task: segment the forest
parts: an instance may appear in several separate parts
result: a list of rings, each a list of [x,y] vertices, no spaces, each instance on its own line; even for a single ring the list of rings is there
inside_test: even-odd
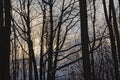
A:
[[[0,80],[120,80],[120,0],[0,0]]]

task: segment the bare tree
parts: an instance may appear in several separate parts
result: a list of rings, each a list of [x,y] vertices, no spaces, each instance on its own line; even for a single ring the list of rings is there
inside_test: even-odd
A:
[[[79,0],[80,10],[80,15],[81,23],[80,21],[81,25],[81,43],[82,45],[81,44],[82,48],[83,64],[84,74],[84,79],[87,80],[92,80],[91,75],[91,69],[90,60],[89,47],[88,48],[89,41],[88,30],[88,26],[87,13],[87,7],[86,0],[82,1],[83,0]]]
[[[112,53],[112,57],[114,62],[114,66],[115,72],[116,80],[119,80],[119,76],[118,65],[117,55],[116,50],[115,38],[114,33],[112,28],[111,17],[111,5],[109,6],[110,10],[109,11],[109,17],[110,15],[109,19],[108,16],[107,11],[106,4],[105,0],[103,0],[104,11],[106,20],[108,26],[110,37],[111,47]]]
[[[0,63],[2,67],[1,66],[1,70],[0,73],[1,71],[0,78],[2,80],[9,80],[10,79],[9,70],[9,62],[10,48],[10,40],[11,26],[11,4],[10,0],[1,0],[0,5],[1,3],[0,10],[1,10],[0,17],[1,22],[0,23],[0,34],[1,32],[0,38],[1,36],[0,45],[1,49],[0,50],[1,63]],[[6,11],[3,11],[4,10]]]

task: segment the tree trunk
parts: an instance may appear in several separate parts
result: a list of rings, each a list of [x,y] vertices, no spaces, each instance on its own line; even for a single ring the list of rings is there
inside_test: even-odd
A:
[[[107,10],[106,5],[106,4],[105,0],[103,0],[104,13],[105,15],[106,20],[108,27],[110,36],[111,48],[112,52],[112,56],[114,64],[115,76],[116,80],[119,80],[119,75],[118,66],[118,62],[117,58],[116,49],[115,38],[112,27],[111,18],[111,6],[109,6],[110,10],[109,11],[109,16],[110,16],[108,20]],[[109,19],[110,19],[110,20],[109,21]]]
[[[3,1],[4,0],[0,0],[0,60],[1,58],[0,63],[0,80],[2,80],[3,74],[2,75],[3,69],[2,63],[3,59],[2,60],[3,57],[3,34],[2,36],[3,32],[3,3],[2,5]]]
[[[10,11],[11,7],[10,3],[11,4],[10,0],[6,0],[2,1],[2,0],[0,2],[0,11],[1,9],[0,14],[0,38],[1,36],[0,43],[0,48],[1,46],[0,52],[0,56],[1,60],[0,65],[1,65],[0,76],[0,80],[9,80],[10,79],[9,70],[9,62],[10,48],[10,33],[11,29],[10,31],[11,27],[10,29],[11,25],[11,20],[10,13],[11,9]],[[3,5],[4,3],[4,8],[5,12],[3,12]],[[3,13],[5,16],[3,21]],[[4,25],[2,24],[5,23]]]
[[[117,48],[119,59],[119,63],[120,61],[120,37],[118,27],[116,15],[115,8],[113,0],[109,0],[112,14],[113,16],[113,28],[115,35],[117,43]]]
[[[52,57],[53,49],[53,18],[52,7],[52,0],[50,0],[50,2],[51,6],[50,4],[49,7],[50,11],[49,9],[50,19],[50,30],[49,39],[49,43],[48,56],[48,71],[47,80],[53,80],[53,74],[51,72],[53,68],[53,55]]]
[[[28,29],[27,33],[28,39],[27,37],[27,42],[29,53],[29,72],[30,70],[29,75],[29,80],[33,80],[32,73],[32,64],[33,62],[34,76],[35,80],[38,80],[38,77],[37,66],[36,62],[35,57],[33,46],[33,43],[31,37],[31,33],[30,20],[30,0],[28,0],[27,7],[27,18],[26,22],[27,28]]]
[[[92,80],[91,77],[91,70],[90,61],[89,48],[88,46],[89,42],[88,30],[88,26],[87,13],[87,7],[86,0],[79,0],[80,5],[79,3],[80,7],[80,15],[81,23],[80,21],[81,25],[81,43],[82,49],[83,63],[84,75],[84,79],[87,80]]]

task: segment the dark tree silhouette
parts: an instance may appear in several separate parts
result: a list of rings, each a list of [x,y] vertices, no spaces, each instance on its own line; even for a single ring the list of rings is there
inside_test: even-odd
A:
[[[120,35],[119,31],[120,21],[120,0],[63,0],[0,0],[0,80],[118,80],[120,79],[119,74],[120,74],[119,70],[120,62]]]
[[[11,16],[10,18],[11,14],[11,4],[10,0],[1,0],[0,5],[0,11],[1,9],[0,14],[0,49],[1,47],[0,52],[0,57],[1,59],[0,63],[1,67],[0,70],[1,68],[0,73],[0,80],[9,80],[10,79],[9,70],[9,62],[10,48],[10,40],[11,26]],[[4,12],[2,11],[5,10]]]
[[[88,30],[88,26],[87,13],[87,7],[86,0],[79,0],[80,6],[80,15],[81,23],[80,21],[81,27],[80,25],[81,29],[81,43],[82,49],[83,63],[84,75],[84,79],[87,80],[92,80],[91,77],[91,71],[90,60],[89,47],[88,48],[89,41]]]
[[[109,31],[110,36],[111,48],[112,52],[112,56],[114,63],[115,76],[116,80],[119,80],[119,75],[118,66],[118,62],[116,50],[115,38],[112,26],[111,19],[111,4],[109,7],[109,18],[108,15],[106,5],[106,0],[103,0],[103,4],[105,17]]]

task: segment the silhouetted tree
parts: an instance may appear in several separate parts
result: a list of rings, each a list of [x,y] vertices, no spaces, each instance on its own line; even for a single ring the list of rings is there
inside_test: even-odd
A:
[[[1,60],[0,65],[1,63],[1,69],[0,74],[1,72],[0,76],[0,80],[9,80],[10,79],[9,70],[9,62],[10,48],[10,40],[11,26],[11,4],[10,0],[1,0],[0,5],[0,11],[1,9],[0,14],[0,40],[1,38],[0,43],[0,49],[1,47],[0,52],[0,56]]]
[[[111,17],[111,4],[109,7],[110,11],[109,9],[109,18],[108,15],[106,5],[106,0],[103,0],[103,4],[105,17],[109,31],[110,37],[111,46],[112,56],[114,63],[115,76],[116,80],[119,80],[119,75],[118,66],[118,62],[116,49],[115,38],[112,26]]]
[[[84,77],[85,80],[92,80],[91,77],[91,69],[90,60],[89,47],[88,48],[89,41],[88,30],[88,26],[87,11],[87,7],[86,0],[79,0],[79,3],[80,7],[79,5],[80,9],[80,17],[81,21],[80,19],[81,23],[80,21],[81,27],[80,25],[81,29],[81,43],[82,51],[83,63]]]

